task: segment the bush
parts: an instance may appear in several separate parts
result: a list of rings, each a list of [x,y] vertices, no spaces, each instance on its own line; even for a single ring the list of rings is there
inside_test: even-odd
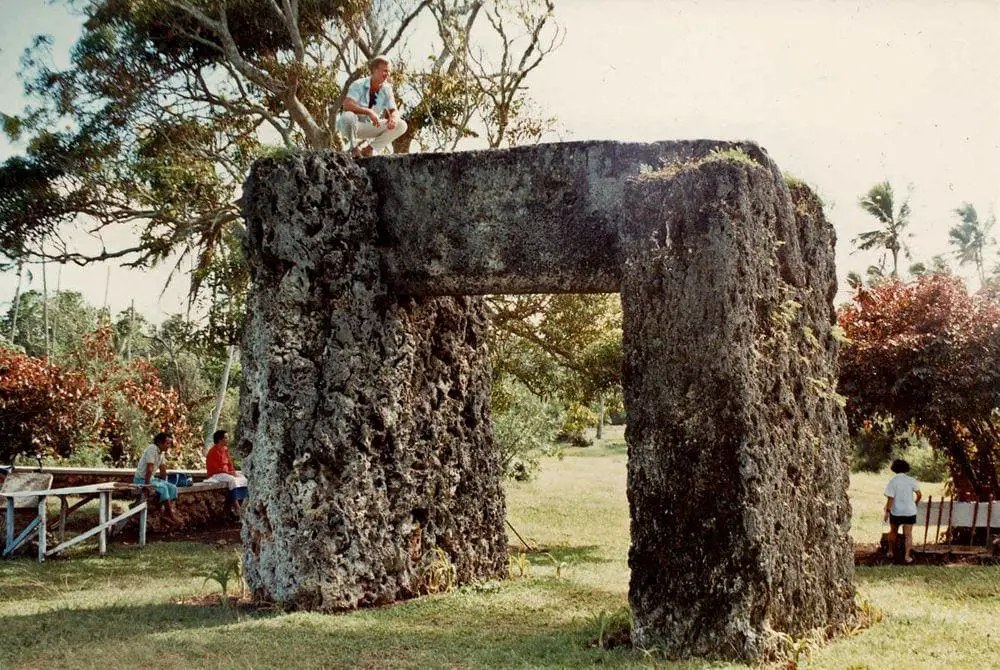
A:
[[[910,475],[919,481],[933,483],[945,482],[949,475],[948,460],[936,450],[925,444],[911,446],[899,455],[911,465]]]
[[[0,349],[0,432],[6,439],[0,443],[0,462],[11,462],[18,454],[32,455],[45,459],[68,458],[81,446],[89,449],[79,459],[88,463],[130,463],[151,434],[170,429],[180,450],[171,460],[172,465],[189,465],[200,462],[200,442],[194,439],[184,407],[179,403],[176,392],[163,386],[152,367],[141,358],[128,363],[117,360],[110,329],[105,327],[85,336],[80,346],[62,364]],[[97,448],[103,455],[92,453]]]
[[[539,398],[518,382],[509,381],[494,390],[494,403],[493,425],[495,438],[501,452],[501,463],[505,477],[521,481],[530,479],[536,474],[540,458],[545,455],[553,455],[559,453],[553,441],[560,422],[557,408]]]
[[[590,446],[594,441],[585,435],[585,429],[595,427],[597,420],[597,416],[590,408],[578,403],[571,403],[564,411],[562,417],[562,425],[556,438],[559,442],[566,442],[578,447]]]
[[[878,429],[861,429],[852,436],[853,446],[851,460],[851,472],[880,472],[887,467],[891,460],[894,448],[896,444],[896,438]]]

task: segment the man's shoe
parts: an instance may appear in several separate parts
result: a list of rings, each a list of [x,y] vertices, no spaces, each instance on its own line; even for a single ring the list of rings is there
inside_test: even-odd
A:
[[[358,158],[370,156],[372,151],[370,142],[364,141],[354,147],[350,152],[353,158]]]

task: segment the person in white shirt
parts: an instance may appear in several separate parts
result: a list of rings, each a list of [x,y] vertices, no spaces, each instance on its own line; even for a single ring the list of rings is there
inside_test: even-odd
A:
[[[370,156],[374,152],[381,152],[406,131],[408,125],[399,115],[391,84],[387,82],[392,70],[392,64],[389,58],[381,55],[374,58],[370,65],[370,76],[356,81],[350,86],[337,122],[338,130],[345,136],[347,147],[355,157]],[[363,140],[359,145],[358,138]]]
[[[172,443],[172,436],[164,431],[154,435],[153,444],[145,449],[140,457],[133,480],[134,484],[141,486],[148,486],[155,490],[160,500],[171,519],[177,520],[172,501],[177,498],[177,486],[167,481],[166,462],[166,454]],[[155,472],[159,474],[159,478],[154,477]]]
[[[890,523],[887,556],[892,559],[899,528],[903,530],[905,550],[904,561],[908,564],[914,562],[911,556],[912,540],[912,527],[916,523],[917,505],[922,498],[922,494],[915,479],[906,474],[910,471],[910,465],[904,459],[897,459],[892,462],[890,469],[896,474],[888,483],[884,492],[886,499],[884,520]]]

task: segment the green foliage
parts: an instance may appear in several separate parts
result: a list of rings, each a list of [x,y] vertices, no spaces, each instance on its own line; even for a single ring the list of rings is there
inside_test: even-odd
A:
[[[593,441],[585,435],[585,430],[594,426],[597,420],[596,414],[588,407],[578,403],[571,403],[564,409],[562,424],[557,435],[557,440],[570,443],[574,446],[581,447],[589,446]]]
[[[57,360],[63,360],[73,352],[86,334],[96,330],[98,323],[98,310],[86,303],[78,291],[61,291],[50,294],[47,306],[40,292],[32,290],[20,294],[17,305],[12,305],[0,324],[2,331],[10,335],[13,329],[14,313],[17,312],[17,327],[11,338],[14,344],[23,348],[26,353],[32,356],[49,356]],[[44,311],[48,310],[48,330],[47,332]]]
[[[616,610],[602,610],[592,614],[586,619],[585,626],[590,644],[596,647],[607,649],[631,645],[634,623],[630,607],[626,605]]]
[[[241,598],[245,593],[245,584],[243,576],[242,556],[236,552],[233,556],[225,558],[195,573],[195,576],[204,578],[204,583],[215,582],[221,590],[221,602],[226,607],[230,607],[229,592],[231,585],[238,586]]]
[[[511,579],[526,579],[531,577],[532,564],[524,552],[508,555],[508,574]]]
[[[912,444],[899,455],[911,465],[910,475],[919,481],[934,483],[944,482],[949,477],[948,460],[938,451],[925,444]]]
[[[881,227],[861,233],[851,242],[860,250],[883,249],[892,256],[892,277],[898,277],[898,257],[901,250],[908,255],[908,250],[903,241],[904,231],[908,225],[911,212],[908,199],[903,201],[897,208],[893,188],[889,182],[885,181],[871,187],[867,193],[859,198],[859,206],[879,223]],[[880,268],[884,266],[884,256],[879,265]]]
[[[620,300],[617,295],[593,295],[559,295],[491,296],[488,300],[493,326],[490,342],[494,373],[494,412],[501,415],[505,410],[504,389],[514,380],[537,396],[557,400],[565,407],[559,439],[585,446],[584,430],[596,424],[597,416],[587,407],[603,397],[609,399],[612,409],[620,403],[620,373],[622,361]],[[529,457],[525,463],[529,474],[534,468]]]
[[[969,203],[964,203],[961,207],[956,209],[955,213],[961,221],[949,229],[949,244],[954,247],[954,254],[961,266],[971,262],[975,267],[982,286],[986,282],[984,257],[988,248],[996,245],[996,241],[991,234],[997,218],[993,216],[985,220],[980,219],[974,206]]]
[[[791,670],[798,668],[800,663],[808,661],[812,659],[813,653],[823,641],[815,636],[808,635],[798,638],[794,638],[789,634],[782,632],[776,632],[776,636],[781,646],[779,652],[786,662],[786,666]]]
[[[870,422],[852,431],[852,445],[851,472],[879,472],[885,468],[892,459],[892,455],[897,443],[896,436],[879,427],[875,426]]]
[[[539,461],[542,456],[556,454],[558,450],[553,443],[560,422],[558,410],[552,403],[541,400],[521,384],[509,381],[496,383],[493,388],[493,425],[495,440],[500,449],[502,467],[505,477],[523,481],[533,477],[538,468]]]
[[[737,146],[724,148],[719,147],[712,149],[702,162],[707,163],[717,161],[724,161],[733,162],[746,165],[760,165],[752,156],[750,156],[743,147]]]
[[[417,578],[417,592],[423,594],[445,593],[454,589],[457,578],[457,571],[448,554],[440,547],[435,547],[425,555]]]

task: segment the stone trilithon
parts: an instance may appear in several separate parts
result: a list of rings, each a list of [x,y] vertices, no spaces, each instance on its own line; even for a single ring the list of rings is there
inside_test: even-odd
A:
[[[673,654],[757,660],[776,652],[778,632],[798,636],[813,628],[836,628],[854,616],[844,420],[835,391],[833,233],[815,196],[800,184],[786,184],[774,163],[757,145],[700,141],[635,144],[589,142],[543,145],[506,151],[397,156],[355,161],[330,151],[259,161],[245,186],[246,252],[252,276],[245,336],[239,434],[252,494],[243,525],[246,578],[257,596],[291,607],[329,611],[384,603],[435,590],[451,565],[458,583],[504,575],[507,563],[501,470],[489,420],[490,374],[482,293],[621,292],[624,312],[624,390],[628,414],[628,495],[632,518],[630,599],[637,643]]]

